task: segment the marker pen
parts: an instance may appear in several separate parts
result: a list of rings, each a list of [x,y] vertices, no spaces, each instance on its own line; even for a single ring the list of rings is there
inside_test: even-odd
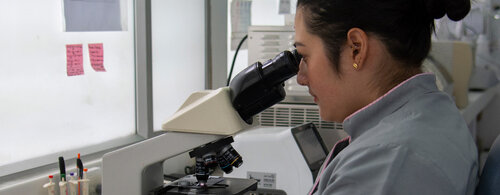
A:
[[[61,155],[58,160],[59,160],[59,166],[60,170],[61,180],[62,181],[63,177],[65,181],[67,181],[66,177],[65,166],[65,162],[63,157]]]
[[[83,164],[80,158],[80,153],[78,153],[77,158],[77,162],[76,162],[78,173],[77,171],[78,177],[77,179],[80,180],[83,178]],[[78,184],[78,195],[82,194],[81,193],[81,187],[79,182]]]
[[[77,161],[78,175],[79,179],[82,179],[83,177],[83,164],[81,159],[80,158],[80,153],[78,153],[77,158],[78,156]]]

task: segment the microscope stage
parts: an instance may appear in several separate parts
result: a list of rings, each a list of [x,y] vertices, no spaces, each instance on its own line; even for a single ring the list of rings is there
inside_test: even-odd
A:
[[[182,178],[151,191],[150,195],[175,195],[190,194],[213,195],[241,195],[248,191],[253,191],[257,189],[257,181],[252,179],[231,178],[219,177],[210,177],[207,182],[207,187],[201,187],[197,185],[196,179],[193,175],[189,175]]]

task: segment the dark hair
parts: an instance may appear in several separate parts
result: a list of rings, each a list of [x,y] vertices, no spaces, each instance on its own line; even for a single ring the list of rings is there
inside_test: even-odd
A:
[[[356,27],[362,29],[370,35],[376,35],[385,45],[392,57],[402,63],[407,67],[418,68],[429,52],[431,44],[431,34],[434,30],[434,19],[438,19],[442,17],[446,14],[452,20],[457,21],[465,17],[468,13],[470,9],[470,0],[298,0],[297,4],[297,8],[303,8],[305,24],[309,33],[319,36],[325,44],[325,48],[329,59],[333,64],[335,69],[339,72],[339,60],[341,47],[346,43],[348,30]]]

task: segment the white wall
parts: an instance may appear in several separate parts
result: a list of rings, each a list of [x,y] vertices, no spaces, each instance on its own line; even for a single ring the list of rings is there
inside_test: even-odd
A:
[[[203,90],[205,86],[205,8],[204,1],[198,0],[152,0],[152,35],[153,57],[153,105],[154,117],[153,121],[155,130],[160,130],[163,122],[174,113],[192,92]]]
[[[3,29],[0,33],[0,132],[0,166],[10,163],[98,143],[135,133],[134,44],[133,31],[93,32],[63,32],[63,20],[62,1],[49,1],[25,0],[21,1],[0,1],[0,25]],[[66,76],[66,44],[83,44],[84,75],[76,76]],[[104,51],[104,66],[107,72],[95,72],[90,65],[88,51],[88,43],[103,43]],[[128,6],[128,18],[133,19],[132,1],[121,1]],[[129,26],[133,26],[133,20],[129,20]]]

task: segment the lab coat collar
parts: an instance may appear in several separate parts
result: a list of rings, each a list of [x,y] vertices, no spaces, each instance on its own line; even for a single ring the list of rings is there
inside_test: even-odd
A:
[[[436,84],[435,75],[430,73],[420,73],[402,82],[390,90],[385,94],[366,106],[358,110],[346,118],[343,122],[343,127],[346,133],[350,135],[352,140],[355,139],[368,130],[379,123],[384,118],[392,113],[396,112],[400,108],[410,100],[410,99],[422,94],[431,92],[438,91]]]

